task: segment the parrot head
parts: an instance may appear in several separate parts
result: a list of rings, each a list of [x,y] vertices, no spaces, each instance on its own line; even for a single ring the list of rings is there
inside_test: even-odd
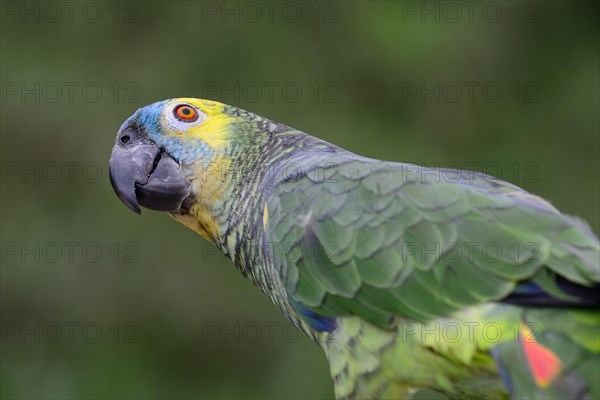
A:
[[[191,98],[180,98],[156,102],[138,110],[122,124],[118,132],[109,163],[110,178],[114,190],[120,199],[132,210],[140,214],[140,206],[155,210],[175,213],[179,212],[185,200],[193,197],[195,202],[198,193],[203,193],[203,197],[210,199],[218,195],[219,175],[214,172],[226,164],[232,153],[232,145],[238,146],[244,129],[251,122],[232,112],[230,107],[218,102]]]

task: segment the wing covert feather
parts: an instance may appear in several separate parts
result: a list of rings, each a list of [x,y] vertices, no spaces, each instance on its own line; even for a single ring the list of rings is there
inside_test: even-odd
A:
[[[290,298],[315,312],[328,316],[358,315],[383,327],[397,314],[423,321],[450,314],[459,309],[487,301],[498,301],[510,294],[517,283],[544,271],[576,283],[589,286],[599,281],[599,240],[580,221],[560,213],[546,201],[498,179],[469,171],[437,170],[412,165],[340,158],[339,162],[317,165],[314,169],[278,184],[268,201],[269,217],[269,241],[289,251],[273,253]]]

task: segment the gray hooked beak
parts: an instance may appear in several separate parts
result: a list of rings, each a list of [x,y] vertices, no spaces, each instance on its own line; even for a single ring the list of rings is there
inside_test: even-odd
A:
[[[113,149],[109,163],[109,173],[112,186],[116,194],[124,204],[136,213],[141,214],[140,206],[150,209],[159,211],[178,212],[184,199],[190,194],[190,182],[183,175],[177,162],[169,156],[160,148],[136,129],[130,127],[119,133]]]

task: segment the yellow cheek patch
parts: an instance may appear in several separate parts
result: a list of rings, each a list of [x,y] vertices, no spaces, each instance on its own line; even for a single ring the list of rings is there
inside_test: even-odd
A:
[[[226,189],[230,173],[229,169],[230,163],[222,157],[217,157],[213,162],[207,163],[199,160],[194,167],[196,173],[192,178],[192,192],[196,197],[196,203],[191,206],[188,214],[184,215],[171,214],[175,219],[187,227],[195,231],[205,238],[213,242],[217,240],[221,234],[220,227],[213,215],[214,206],[217,201],[225,196],[224,191]]]
[[[193,127],[188,130],[188,133],[192,136],[198,137],[206,143],[210,148],[215,149],[224,147],[226,136],[226,129],[232,122],[233,118],[229,117],[224,114],[213,116],[208,118],[201,124]]]
[[[213,242],[220,236],[220,229],[216,221],[210,215],[210,213],[207,206],[196,202],[190,209],[188,214],[183,215],[171,213],[170,215],[176,220],[188,228],[198,233],[206,239]]]
[[[222,152],[214,151],[214,159],[208,160],[198,160],[196,165],[190,170],[194,171],[191,179],[193,183],[193,192],[197,197],[197,202],[190,207],[189,212],[185,215],[171,214],[176,220],[211,241],[216,241],[221,234],[219,225],[213,216],[213,208],[216,202],[225,195],[224,191],[230,178],[230,160],[223,158]],[[211,149],[216,150],[224,148],[228,139],[228,128],[241,119],[224,114],[225,105],[218,102],[193,98],[179,98],[171,101],[167,106],[170,111],[175,103],[187,103],[197,108],[206,115],[206,119],[198,124],[192,124],[183,131],[173,128],[169,129],[170,134],[190,139],[200,139]]]
[[[224,113],[225,104],[217,102],[202,99],[190,98],[180,98],[172,100],[170,104],[174,103],[187,103],[196,107],[208,117],[201,123],[196,125],[192,125],[182,134],[188,137],[201,139],[205,143],[212,149],[216,149],[224,147],[225,142],[227,139],[227,131],[230,125],[240,120],[239,118],[230,116]]]
[[[193,191],[198,197],[198,202],[200,202],[212,205],[218,200],[222,198],[223,194],[231,175],[230,166],[230,160],[218,155],[215,159],[209,162],[199,160],[193,168],[195,172],[192,180],[193,184]]]

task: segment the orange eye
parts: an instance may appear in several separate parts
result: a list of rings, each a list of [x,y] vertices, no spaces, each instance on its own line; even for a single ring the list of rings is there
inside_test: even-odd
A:
[[[174,114],[177,119],[183,122],[192,122],[198,120],[198,113],[196,109],[189,105],[184,104],[177,106],[174,110]]]

